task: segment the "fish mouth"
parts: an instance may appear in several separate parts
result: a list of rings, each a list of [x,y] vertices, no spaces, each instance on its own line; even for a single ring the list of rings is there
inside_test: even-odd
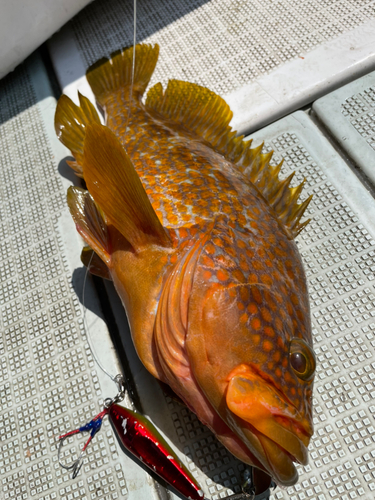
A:
[[[308,452],[307,447],[313,432],[311,422],[301,416],[299,412],[275,386],[258,372],[253,371],[250,366],[241,365],[230,379],[226,396],[227,405],[232,414],[232,429],[249,444],[249,448],[253,451],[255,440],[257,444],[256,455],[266,471],[282,486],[291,486],[298,480],[298,474],[294,462],[304,465],[308,464]]]

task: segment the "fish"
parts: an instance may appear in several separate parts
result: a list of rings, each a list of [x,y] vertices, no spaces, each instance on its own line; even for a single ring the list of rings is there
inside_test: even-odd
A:
[[[112,280],[125,308],[137,354],[148,371],[171,389],[232,454],[281,486],[291,486],[299,480],[295,463],[308,464],[308,444],[313,434],[312,393],[316,363],[313,350],[308,290],[302,262],[294,239],[310,221],[300,221],[312,197],[299,201],[305,182],[291,188],[292,174],[283,180],[279,179],[282,163],[271,165],[272,152],[262,153],[263,145],[255,147],[230,128],[232,113],[225,100],[208,89],[197,84],[171,79],[165,89],[158,83],[146,91],[158,60],[159,45],[139,44],[132,48],[122,49],[99,61],[88,69],[86,76],[105,119],[104,126],[94,105],[79,93],[79,106],[62,94],[56,107],[55,130],[60,140],[71,152],[74,158],[69,164],[86,183],[86,188],[69,187],[67,201],[76,228],[87,244],[81,259],[93,273]]]

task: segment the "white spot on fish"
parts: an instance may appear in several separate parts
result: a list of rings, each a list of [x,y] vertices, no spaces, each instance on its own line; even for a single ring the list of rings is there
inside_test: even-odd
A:
[[[127,420],[129,419],[125,418],[124,417],[122,424],[122,426],[124,430],[124,436],[127,432],[127,428],[126,430],[127,424]]]

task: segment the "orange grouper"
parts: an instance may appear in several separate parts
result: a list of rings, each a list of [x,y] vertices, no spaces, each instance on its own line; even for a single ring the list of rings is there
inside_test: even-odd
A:
[[[68,204],[78,231],[94,252],[90,267],[92,272],[112,279],[125,307],[137,353],[145,366],[153,375],[170,387],[235,456],[272,476],[279,485],[293,485],[299,478],[293,462],[307,464],[307,447],[312,434],[312,388],[315,366],[312,344],[308,293],[301,259],[293,239],[309,221],[299,222],[311,198],[301,203],[297,201],[303,186],[289,188],[292,175],[282,182],[277,178],[282,165],[270,166],[271,154],[261,154],[262,147],[251,148],[251,142],[235,136],[229,125],[232,114],[224,100],[207,89],[191,83],[172,80],[165,91],[159,83],[149,90],[145,103],[141,100],[157,62],[159,46],[136,45],[133,85],[132,80],[133,49],[118,51],[108,60],[101,60],[88,70],[87,77],[97,100],[105,115],[106,126],[101,125],[97,112],[88,99],[80,95],[80,107],[63,95],[58,102],[55,120],[57,134],[76,159],[70,165],[85,180],[88,190],[73,187],[68,190]],[[83,261],[89,261],[84,251]]]

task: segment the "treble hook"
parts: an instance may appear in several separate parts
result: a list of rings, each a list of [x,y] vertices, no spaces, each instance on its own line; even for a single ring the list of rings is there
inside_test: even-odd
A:
[[[83,458],[86,450],[89,444],[98,431],[100,430],[104,416],[108,413],[108,409],[106,408],[96,416],[88,423],[78,429],[69,432],[63,435],[59,436],[58,459],[59,465],[67,470],[72,470],[73,472],[72,478],[75,479],[79,472],[83,464]],[[72,464],[68,466],[63,464],[60,457],[62,447],[64,440],[71,436],[83,432],[90,432],[90,435],[87,441],[83,447],[79,456]]]

